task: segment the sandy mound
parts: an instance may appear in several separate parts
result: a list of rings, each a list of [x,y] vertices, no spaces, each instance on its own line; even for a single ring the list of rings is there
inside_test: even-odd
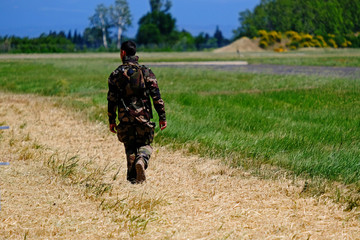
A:
[[[214,50],[214,52],[220,52],[218,53],[227,52],[235,52],[239,51],[240,53],[243,52],[247,52],[262,51],[264,50],[260,48],[256,42],[257,41],[250,40],[250,39],[246,37],[243,37],[239,39],[228,45],[218,49]]]

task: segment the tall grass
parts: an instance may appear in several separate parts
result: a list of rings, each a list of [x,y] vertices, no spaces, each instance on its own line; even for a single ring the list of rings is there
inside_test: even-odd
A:
[[[247,157],[262,162],[273,164],[292,170],[298,174],[305,173],[311,176],[319,176],[348,183],[358,182],[360,178],[360,79],[355,81],[314,77],[248,75],[232,73],[189,70],[165,70],[161,79],[173,79],[163,84],[170,110],[169,129],[160,135],[165,143],[174,138],[183,143],[189,142],[196,142],[198,147],[195,152],[231,158],[239,165],[247,165],[241,160]]]
[[[223,158],[235,165],[247,167],[263,163],[276,165],[293,171],[297,174],[305,174],[309,176],[318,176],[347,183],[360,183],[360,79],[354,80],[313,76],[294,76],[255,74],[195,69],[152,68],[157,76],[166,105],[168,120],[168,128],[163,132],[159,132],[156,139],[158,143],[189,147],[190,151],[204,155]],[[5,60],[0,61],[0,89],[4,91],[23,92],[57,96],[60,101],[68,106],[83,110],[92,119],[107,121],[106,106],[107,76],[120,63],[112,59],[89,59],[85,58],[77,59],[57,59]]]

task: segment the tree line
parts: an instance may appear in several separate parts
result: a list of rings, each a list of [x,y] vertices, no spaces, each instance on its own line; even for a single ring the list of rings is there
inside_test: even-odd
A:
[[[240,27],[233,32],[238,37],[244,36],[253,37],[259,36],[259,30],[274,31],[283,32],[292,31],[300,33],[304,33],[316,36],[317,35],[325,37],[329,34],[345,37],[353,37],[356,33],[360,32],[360,1],[348,0],[304,0],[300,1],[296,0],[261,0],[260,4],[255,7],[253,11],[247,10],[239,13],[239,17]]]
[[[43,33],[38,38],[23,38],[12,36],[8,36],[0,37],[0,52],[23,52],[27,53],[34,52],[63,52],[86,51],[117,51],[120,47],[121,41],[131,39],[123,33],[133,24],[130,9],[127,0],[115,0],[114,4],[107,6],[103,4],[97,5],[93,14],[89,18],[89,26],[81,33],[68,31],[67,35],[64,31],[57,32],[51,31],[47,34]],[[218,26],[213,35],[203,32],[195,36],[185,30],[179,31],[176,26],[176,20],[169,11],[173,3],[169,0],[149,0],[151,10],[142,17],[140,19],[138,23],[139,27],[136,36],[130,40],[135,40],[142,51],[190,51],[217,48],[230,43],[230,40],[224,37]]]
[[[273,43],[270,36],[275,34],[282,35],[290,35],[291,41],[288,47],[293,50],[299,47],[336,47],[360,47],[360,1],[346,0],[261,0],[260,4],[255,7],[253,11],[247,10],[239,13],[239,27],[233,31],[234,35],[232,40],[245,36],[250,37],[259,37],[261,46],[265,48]],[[47,34],[42,34],[37,38],[21,38],[13,36],[0,37],[0,52],[63,52],[86,51],[118,51],[121,41],[129,39],[124,33],[133,23],[129,6],[127,0],[116,0],[109,7],[102,4],[97,5],[93,14],[89,18],[89,26],[81,33],[69,31],[66,35],[64,31],[57,32],[51,31]],[[150,11],[139,19],[137,35],[132,39],[136,41],[141,51],[188,51],[209,49],[221,47],[232,42],[223,36],[221,30],[217,26],[213,35],[203,32],[195,36],[184,29],[179,31],[176,26],[176,20],[169,11],[172,6],[171,0],[149,0]],[[264,31],[272,34],[264,34]]]
[[[0,52],[7,53],[58,53],[67,52],[86,51],[90,49],[97,49],[102,46],[102,42],[98,39],[94,38],[94,35],[101,36],[101,32],[94,28],[86,28],[83,34],[79,33],[75,30],[73,33],[69,30],[67,34],[63,31],[55,32],[57,31],[51,31],[47,34],[43,33],[37,38],[32,38],[24,37],[24,38],[13,36],[8,36],[0,37]]]

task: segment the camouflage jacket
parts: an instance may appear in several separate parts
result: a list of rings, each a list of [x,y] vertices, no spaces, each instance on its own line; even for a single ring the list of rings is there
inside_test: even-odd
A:
[[[109,89],[107,94],[109,123],[114,125],[116,122],[116,111],[118,111],[118,118],[121,124],[128,123],[139,122],[146,125],[155,126],[149,121],[153,117],[150,97],[152,98],[155,109],[159,116],[160,121],[166,121],[164,102],[161,97],[160,92],[156,78],[153,72],[148,67],[138,65],[138,56],[125,56],[122,64],[109,75],[108,82]]]

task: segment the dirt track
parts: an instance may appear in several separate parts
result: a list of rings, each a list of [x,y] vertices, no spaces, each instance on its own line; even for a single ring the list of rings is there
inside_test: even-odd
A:
[[[286,179],[276,180],[263,180],[252,176],[245,172],[225,166],[219,161],[186,155],[180,152],[171,152],[165,148],[155,147],[147,175],[149,180],[143,185],[131,185],[125,181],[125,164],[123,148],[117,141],[116,137],[108,132],[107,126],[86,121],[80,114],[57,107],[51,99],[26,95],[13,95],[0,93],[0,125],[9,125],[11,130],[3,130],[0,139],[0,162],[10,162],[10,166],[0,166],[1,207],[0,218],[0,239],[77,239],[245,239],[360,239],[360,221],[358,213],[344,212],[342,208],[324,198],[317,199],[304,197],[299,194],[303,186]],[[93,168],[104,174],[100,181],[112,185],[112,190],[95,197],[86,185],[77,183],[76,179],[81,177],[81,168],[70,177],[64,178],[55,174],[49,165],[51,159],[66,159],[76,155],[80,167],[91,160]],[[116,180],[112,179],[120,165],[120,172]],[[102,171],[107,166],[108,171]]]

